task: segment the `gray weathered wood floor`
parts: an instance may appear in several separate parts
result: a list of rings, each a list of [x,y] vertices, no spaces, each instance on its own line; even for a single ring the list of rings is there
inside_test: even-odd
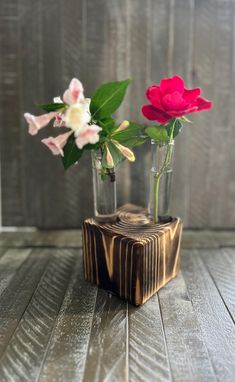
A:
[[[60,231],[0,233],[0,381],[67,381],[104,381],[108,382],[119,381],[180,381],[235,381],[235,236],[234,232],[184,231],[181,271],[178,277],[171,282],[143,306],[139,308],[135,308],[84,281],[82,267],[81,233],[74,230],[69,232]]]

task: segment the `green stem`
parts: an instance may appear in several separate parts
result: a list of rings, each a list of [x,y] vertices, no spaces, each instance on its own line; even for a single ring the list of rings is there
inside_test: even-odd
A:
[[[154,223],[157,224],[158,222],[158,212],[159,196],[159,185],[160,177],[156,174],[155,173],[154,180]]]
[[[156,225],[159,221],[158,217],[159,201],[159,185],[161,177],[167,168],[171,161],[172,154],[173,148],[173,143],[172,145],[174,131],[175,125],[177,119],[175,118],[172,125],[171,133],[168,144],[167,145],[167,149],[163,164],[159,171],[154,177],[154,222]]]

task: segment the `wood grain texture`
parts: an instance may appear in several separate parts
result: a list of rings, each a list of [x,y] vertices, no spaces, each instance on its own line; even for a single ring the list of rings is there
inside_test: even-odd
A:
[[[233,381],[235,370],[235,354],[234,356],[235,340],[234,323],[221,297],[219,292],[197,251],[189,251],[183,252],[183,259],[181,267],[182,271],[187,287],[188,292],[200,327],[203,334],[203,339],[211,360],[217,379],[220,380]]]
[[[9,2],[4,0],[1,4],[0,21],[0,33],[1,37],[0,52],[0,66],[1,70],[0,85],[0,95],[1,105],[0,122],[1,126],[0,131],[1,174],[1,196],[3,201],[2,205],[3,225],[20,225],[24,224],[24,199],[23,194],[24,190],[22,158],[23,147],[22,146],[22,134],[19,128],[19,122],[21,119],[21,105],[20,100],[21,78],[20,45],[19,20],[18,3],[14,0]],[[17,142],[16,146],[12,145],[12,141]]]
[[[234,78],[235,56],[234,37],[235,9],[234,0],[128,0],[69,0],[33,2],[29,0],[2,0],[0,15],[1,40],[0,57],[1,78],[0,95],[1,108],[0,115],[1,180],[2,188],[2,219],[5,226],[72,227],[79,227],[83,219],[92,215],[92,191],[90,157],[86,154],[79,164],[65,173],[58,158],[53,158],[47,150],[41,146],[40,139],[29,137],[22,115],[26,111],[32,110],[34,103],[51,100],[54,95],[61,95],[71,77],[78,76],[84,83],[87,96],[91,96],[95,88],[105,81],[132,77],[133,81],[124,104],[117,116],[121,119],[133,119],[142,123],[146,122],[140,112],[141,105],[145,100],[144,91],[149,84],[157,83],[163,77],[176,73],[184,76],[188,87],[201,86],[206,97],[214,101],[214,111],[203,112],[192,118],[195,126],[185,126],[181,137],[177,137],[174,172],[174,191],[172,201],[172,215],[182,215],[186,227],[209,228],[235,228],[234,196],[235,192],[234,177],[235,145],[234,130],[234,99],[235,87]],[[136,148],[137,160],[133,165],[126,162],[120,167],[118,183],[119,205],[127,201],[146,206],[149,160],[149,145]],[[47,128],[38,138],[51,134]]]
[[[205,246],[213,242],[213,235],[206,232],[200,240],[199,232],[191,233],[188,239],[187,246],[191,243],[193,248],[201,243],[205,249],[184,249],[181,264],[182,272],[156,294],[145,304],[137,308],[86,282],[83,277],[82,252],[80,248],[65,248],[62,243],[77,243],[75,236],[61,232],[60,249],[55,247],[59,232],[45,232],[35,237],[35,245],[40,243],[41,248],[29,247],[30,240],[25,233],[20,243],[19,235],[11,236],[11,242],[22,245],[25,239],[29,248],[0,248],[0,380],[4,382],[14,381],[45,382],[63,382],[120,381],[141,382],[170,381],[189,382],[208,381],[234,381],[234,287],[235,272],[234,265],[235,248],[222,247],[232,241],[231,233],[223,234],[211,249]]]
[[[114,223],[110,223],[100,224],[93,219],[87,219],[83,224],[83,238],[84,270],[85,278],[89,281],[108,290],[135,305],[141,305],[177,274],[179,269],[180,251],[180,246],[182,230],[182,221],[178,218],[173,218],[170,222],[157,225],[150,223],[146,215],[146,210],[133,205],[126,205],[117,212],[118,220]]]
[[[100,289],[98,292],[96,304],[90,337],[89,346],[87,350],[87,357],[84,377],[84,381],[88,382],[91,381],[112,381],[116,382],[123,381],[128,381],[128,373],[129,369],[128,362],[128,350],[127,346],[128,336],[128,328],[127,324],[128,320],[127,313],[127,303],[115,297]]]
[[[207,349],[204,342],[204,336],[199,323],[195,314],[193,305],[191,301],[187,289],[188,287],[180,271],[180,275],[158,292],[159,300],[166,340],[172,376],[172,381],[190,381],[194,382],[201,381],[216,381],[216,377],[213,368]]]
[[[95,306],[97,294],[97,287],[89,285],[83,278],[82,256],[80,252],[76,258],[76,262],[70,279],[68,288],[55,325],[53,331],[44,362],[41,368],[39,382],[50,382],[54,380],[59,381],[74,381],[78,382],[83,380],[90,340]],[[74,250],[73,255],[78,254]]]
[[[169,30],[172,36],[169,39],[168,60],[169,74],[177,73],[184,78],[189,87],[193,87],[194,84],[192,80],[192,67],[194,48],[193,41],[195,37],[194,34],[194,12],[195,2],[194,0],[190,0],[186,2],[183,0],[172,1],[170,12],[170,21]],[[188,211],[189,209],[190,165],[189,165],[191,157],[190,148],[190,143],[192,131],[186,125],[181,134],[177,138],[175,142],[174,157],[174,168],[172,184],[174,194],[172,200],[172,216],[180,216],[184,222],[184,226],[189,226],[190,224]],[[177,187],[179,183],[182,187]],[[182,21],[184,26],[182,29]]]
[[[161,311],[157,294],[156,294],[144,305],[137,309],[129,305],[128,315],[129,319],[128,329],[129,327],[129,378],[130,382],[134,382],[141,381],[150,382],[158,380],[159,382],[170,381],[172,380],[169,358]]]
[[[63,257],[57,249],[57,253],[48,250],[45,257],[49,262],[40,280],[37,277],[36,271],[32,269],[29,273],[30,280],[39,281],[36,288],[32,286],[32,297],[27,307],[24,312],[24,302],[19,294],[20,304],[17,302],[22,310],[22,317],[14,311],[14,315],[12,314],[12,319],[16,316],[19,320],[17,326],[10,336],[10,331],[6,332],[7,325],[3,325],[6,320],[1,320],[1,339],[6,341],[6,335],[9,335],[9,341],[5,347],[1,346],[0,376],[3,381],[8,381],[10,375],[13,380],[33,381],[37,379],[47,353],[47,349],[53,330],[67,287],[74,261],[74,255],[68,251],[63,251]],[[10,326],[15,320],[10,320],[9,310],[7,319]],[[3,331],[5,331],[5,335],[3,338]],[[41,255],[37,257],[40,260]],[[14,300],[13,304],[17,304]],[[37,263],[39,270],[40,266]],[[31,257],[33,260],[33,253]],[[6,304],[5,311],[7,311]],[[43,259],[41,261],[43,265]]]
[[[235,272],[235,250],[231,248],[225,248],[221,250],[207,251],[200,251],[200,256],[205,264],[207,269],[217,288],[223,300],[226,307],[234,322],[235,322],[235,295],[234,291],[235,285],[235,280],[234,276]]]
[[[19,268],[27,259],[30,253],[30,249],[25,250],[23,249],[20,250],[16,249],[9,249],[5,251],[1,248],[0,253],[0,272],[1,276],[0,283],[0,296],[7,287]]]
[[[4,289],[0,297],[1,312],[0,327],[0,357],[4,354],[7,343],[10,339],[15,331],[22,316],[31,298],[45,268],[49,259],[45,252],[40,257],[38,251],[36,251],[25,261],[24,261],[6,289]],[[18,255],[26,256],[24,252],[29,250],[18,250]]]

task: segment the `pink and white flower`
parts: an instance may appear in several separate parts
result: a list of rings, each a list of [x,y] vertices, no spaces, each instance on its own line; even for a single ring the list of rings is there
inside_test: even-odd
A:
[[[89,99],[84,99],[84,100],[78,103],[72,105],[66,110],[65,117],[65,122],[67,127],[70,128],[76,132],[77,131],[81,129],[89,123],[91,118],[89,109],[90,101]]]
[[[58,135],[57,137],[49,137],[42,140],[41,142],[47,146],[51,151],[53,155],[59,155],[64,156],[63,148],[66,144],[69,137],[73,132],[71,131],[66,133]]]
[[[48,125],[48,124],[51,120],[57,116],[58,112],[49,112],[49,113],[38,116],[35,116],[29,113],[25,113],[24,116],[29,126],[29,131],[28,129],[29,134],[34,135],[36,135],[37,134],[39,130]]]
[[[97,143],[99,140],[99,133],[102,129],[102,128],[98,126],[93,124],[94,125],[88,125],[83,128],[79,130],[75,133],[76,139],[76,144],[79,149],[82,149],[87,143],[93,144]]]
[[[118,142],[116,140],[112,140],[112,143],[119,149],[123,156],[127,158],[128,160],[132,162],[135,161],[135,156],[133,152],[128,148],[127,147],[122,145]]]
[[[84,91],[82,83],[76,78],[73,78],[70,83],[69,86],[69,87],[64,93],[63,98],[64,102],[68,104],[68,105],[72,105],[77,103],[83,100],[84,98],[84,96],[83,91]]]
[[[64,113],[58,113],[56,116],[55,121],[54,119],[53,127],[64,127],[65,125],[64,117]]]
[[[63,103],[63,102],[60,96],[56,96],[58,97],[54,97],[53,100],[54,103]]]

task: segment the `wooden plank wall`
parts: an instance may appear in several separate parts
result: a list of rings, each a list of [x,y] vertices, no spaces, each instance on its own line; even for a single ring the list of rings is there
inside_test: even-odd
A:
[[[105,81],[133,77],[133,82],[125,103],[119,113],[120,121],[123,117],[144,122],[139,110],[144,100],[144,90],[148,85],[158,82],[162,77],[178,73],[184,77],[188,86],[201,86],[206,96],[214,101],[214,111],[195,115],[193,127],[185,127],[182,135],[177,140],[175,158],[174,187],[172,211],[183,218],[186,227],[197,228],[235,228],[235,172],[234,127],[235,64],[234,33],[235,9],[234,0],[55,0],[2,0],[0,8],[0,68],[1,72],[0,99],[1,104],[0,119],[2,206],[2,220],[4,226],[78,227],[83,219],[92,214],[92,190],[90,156],[84,157],[79,165],[64,173],[60,161],[50,155],[46,148],[42,147],[38,138],[29,137],[22,115],[24,111],[34,111],[33,103],[51,100],[53,96],[62,94],[72,76],[77,76],[85,83],[87,97],[91,95],[94,89]],[[148,177],[149,145],[137,149],[138,158],[135,164],[126,163],[119,170],[119,204],[126,202],[145,204]],[[40,137],[50,133],[48,129]]]

